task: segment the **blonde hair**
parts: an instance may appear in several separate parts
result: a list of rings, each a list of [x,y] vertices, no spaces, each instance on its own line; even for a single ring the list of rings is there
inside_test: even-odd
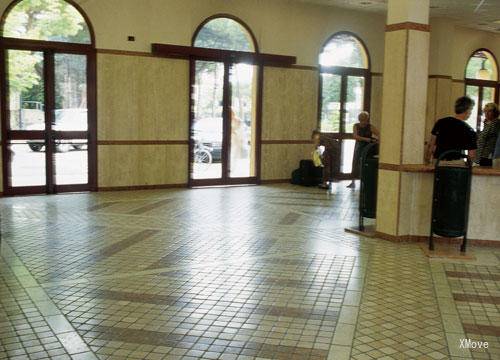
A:
[[[493,103],[489,103],[484,106],[484,109],[493,111],[495,118],[499,116],[500,114],[499,108],[498,108],[497,104]]]

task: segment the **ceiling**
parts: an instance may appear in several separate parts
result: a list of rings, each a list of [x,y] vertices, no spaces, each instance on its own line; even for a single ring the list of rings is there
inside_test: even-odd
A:
[[[500,0],[431,0],[431,17],[443,17],[455,20],[458,25],[493,32],[500,33]],[[299,1],[339,7],[350,9],[384,13],[387,9],[387,0],[299,0]]]

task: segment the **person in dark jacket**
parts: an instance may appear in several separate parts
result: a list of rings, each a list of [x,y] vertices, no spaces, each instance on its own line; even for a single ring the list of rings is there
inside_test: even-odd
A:
[[[437,159],[445,152],[451,150],[457,150],[463,153],[468,152],[468,157],[472,160],[476,159],[477,139],[476,132],[465,122],[470,116],[474,107],[475,103],[471,98],[465,96],[457,99],[455,103],[455,115],[439,119],[435,124],[432,130],[432,135],[427,147],[426,156],[427,162],[431,162],[432,158]],[[463,159],[458,155],[449,155],[445,157],[443,164],[456,165],[464,165]]]

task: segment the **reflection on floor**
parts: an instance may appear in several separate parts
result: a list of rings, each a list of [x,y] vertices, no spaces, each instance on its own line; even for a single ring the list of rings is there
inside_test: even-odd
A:
[[[500,359],[500,250],[476,247],[476,261],[431,260],[423,255],[417,244],[396,244],[346,233],[342,230],[356,221],[357,191],[346,190],[343,183],[336,185],[332,195],[315,188],[294,187],[289,185],[182,190],[103,193],[2,199],[1,210],[3,239],[0,263],[0,359],[179,359],[241,359],[264,358],[299,359],[458,359],[463,358]],[[488,349],[461,349],[460,339],[489,342]]]

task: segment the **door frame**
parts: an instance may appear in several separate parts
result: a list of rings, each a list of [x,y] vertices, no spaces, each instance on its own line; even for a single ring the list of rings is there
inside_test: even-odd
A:
[[[467,95],[467,86],[474,86],[478,88],[478,100],[477,113],[472,115],[476,117],[476,126],[475,130],[479,132],[481,125],[482,107],[481,107],[483,100],[483,94],[484,88],[492,88],[495,92],[494,101],[497,105],[499,103],[500,95],[500,85],[497,81],[487,80],[481,80],[475,79],[465,78],[464,85],[464,95]]]
[[[51,194],[64,192],[97,191],[97,133],[96,50],[93,44],[93,32],[88,22],[87,24],[92,35],[92,44],[81,44],[20,39],[14,38],[0,37],[0,90],[2,145],[2,157],[3,191],[5,195]],[[43,52],[44,56],[44,62],[45,130],[32,135],[38,139],[44,139],[45,143],[46,175],[47,181],[45,186],[12,187],[10,183],[10,167],[9,140],[24,140],[31,135],[25,133],[30,132],[25,130],[16,131],[10,129],[10,117],[8,109],[8,83],[7,50],[17,50]],[[61,132],[53,133],[51,127],[53,116],[53,104],[55,100],[54,54],[68,54],[85,55],[87,59],[87,104],[88,128],[86,132]],[[88,141],[88,183],[73,185],[56,185],[52,182],[54,178],[53,163],[54,156],[52,146],[46,146],[56,139],[67,139],[82,138],[83,134]]]
[[[236,185],[249,184],[247,185],[260,184],[261,154],[262,90],[263,77],[262,65],[254,64],[250,62],[233,61],[230,57],[225,56],[219,59],[206,60],[205,58],[195,56],[190,59],[189,112],[189,145],[188,168],[188,187],[213,186]],[[222,171],[221,178],[211,179],[192,179],[192,167],[194,159],[194,142],[192,136],[195,117],[194,106],[193,91],[196,79],[196,61],[209,61],[222,63],[224,67],[223,94],[223,112],[222,110],[223,123],[222,152],[221,157]],[[254,161],[255,171],[255,176],[234,178],[229,176],[230,164],[231,138],[231,127],[230,112],[232,97],[232,90],[230,80],[230,72],[232,66],[243,63],[255,66],[256,86],[254,90],[255,101],[253,105],[256,107],[255,112],[255,157]]]
[[[364,111],[369,111],[371,102],[371,72],[369,68],[359,68],[335,66],[320,66],[319,70],[318,111],[318,128],[321,128],[321,123],[323,96],[323,74],[329,74],[341,76],[340,97],[340,114],[339,133],[323,133],[329,135],[331,138],[339,141],[339,151],[335,153],[334,165],[334,177],[339,180],[351,180],[355,178],[352,174],[341,173],[341,164],[343,151],[342,146],[344,140],[354,140],[354,134],[345,132],[345,116],[347,111],[345,107],[346,105],[348,76],[364,78],[364,86],[363,107]]]

